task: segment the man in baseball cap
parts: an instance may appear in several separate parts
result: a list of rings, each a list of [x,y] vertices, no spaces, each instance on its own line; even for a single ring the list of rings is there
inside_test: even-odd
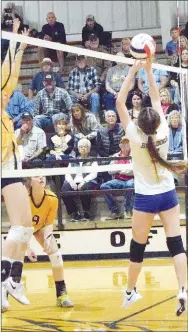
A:
[[[100,37],[103,31],[103,27],[99,24],[96,21],[94,15],[90,14],[86,16],[86,23],[82,30],[82,45],[86,47],[87,47],[87,42],[89,39],[89,35],[92,34],[96,34],[99,38],[100,40]]]
[[[34,93],[37,93],[44,88],[43,81],[43,80],[45,73],[52,72],[53,67],[53,63],[51,59],[49,58],[43,58],[43,59],[40,64],[41,66],[41,71],[34,76],[31,83],[28,94],[29,99],[33,99],[34,95]],[[64,83],[61,75],[59,74],[61,73],[54,73],[54,75],[57,88],[58,87],[64,88]]]

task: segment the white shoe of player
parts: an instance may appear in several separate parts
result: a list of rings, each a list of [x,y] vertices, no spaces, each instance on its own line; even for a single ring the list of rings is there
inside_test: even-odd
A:
[[[136,287],[134,287],[134,289],[130,292],[132,293],[128,295],[126,291],[124,291],[124,295],[122,307],[124,308],[128,308],[127,307],[141,299],[142,299],[142,296],[138,293],[137,292]]]
[[[177,297],[177,302],[176,315],[179,317],[182,313],[187,311],[187,294],[184,288],[183,286],[182,289],[181,288]]]
[[[8,298],[8,294],[6,286],[6,281],[5,281],[1,283],[2,287],[1,302],[2,300],[1,311],[1,312],[5,312],[7,311],[9,307]]]
[[[8,293],[18,301],[23,304],[27,305],[30,304],[29,300],[25,297],[24,292],[24,286],[23,282],[17,283],[12,280],[12,277],[9,277],[7,281],[7,285],[6,286]]]

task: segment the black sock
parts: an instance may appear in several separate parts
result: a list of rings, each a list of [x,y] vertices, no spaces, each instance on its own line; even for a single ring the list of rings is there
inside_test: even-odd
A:
[[[10,275],[11,276],[13,281],[17,283],[20,283],[22,274],[23,267],[23,263],[19,261],[16,261],[12,263],[12,267]]]
[[[1,282],[3,282],[9,277],[11,270],[11,266],[12,266],[11,262],[6,260],[2,260],[1,263]]]
[[[127,296],[128,295],[131,295],[131,292],[126,291]]]
[[[60,281],[55,281],[56,289],[56,294],[57,298],[62,295],[62,294],[66,292],[66,286],[64,280]]]

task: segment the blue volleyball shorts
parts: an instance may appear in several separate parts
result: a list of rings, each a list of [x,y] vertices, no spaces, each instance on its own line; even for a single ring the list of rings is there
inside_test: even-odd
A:
[[[134,205],[134,209],[138,211],[140,211],[148,213],[152,213],[156,214],[170,209],[174,207],[179,204],[176,191],[174,188],[173,190],[163,193],[152,195],[144,195],[135,193]]]

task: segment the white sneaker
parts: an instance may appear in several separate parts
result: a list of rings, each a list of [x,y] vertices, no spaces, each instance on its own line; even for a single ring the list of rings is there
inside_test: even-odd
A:
[[[136,288],[135,286],[133,290],[132,290],[130,295],[129,296],[125,290],[124,293],[124,297],[122,306],[123,308],[127,308],[127,307],[141,299],[142,299],[142,296],[138,293],[137,292]]]
[[[183,312],[187,311],[187,294],[183,286],[182,288],[179,292],[178,297],[177,295],[177,300],[176,315],[179,317]]]
[[[12,280],[12,277],[9,277],[7,281],[6,290],[7,288],[8,293],[18,301],[23,304],[27,305],[30,304],[29,300],[25,297],[24,292],[24,286],[23,282],[17,283]]]
[[[1,302],[2,300],[1,311],[1,312],[5,312],[7,311],[9,307],[8,298],[8,294],[6,286],[6,281],[5,281],[1,283],[2,287]]]

